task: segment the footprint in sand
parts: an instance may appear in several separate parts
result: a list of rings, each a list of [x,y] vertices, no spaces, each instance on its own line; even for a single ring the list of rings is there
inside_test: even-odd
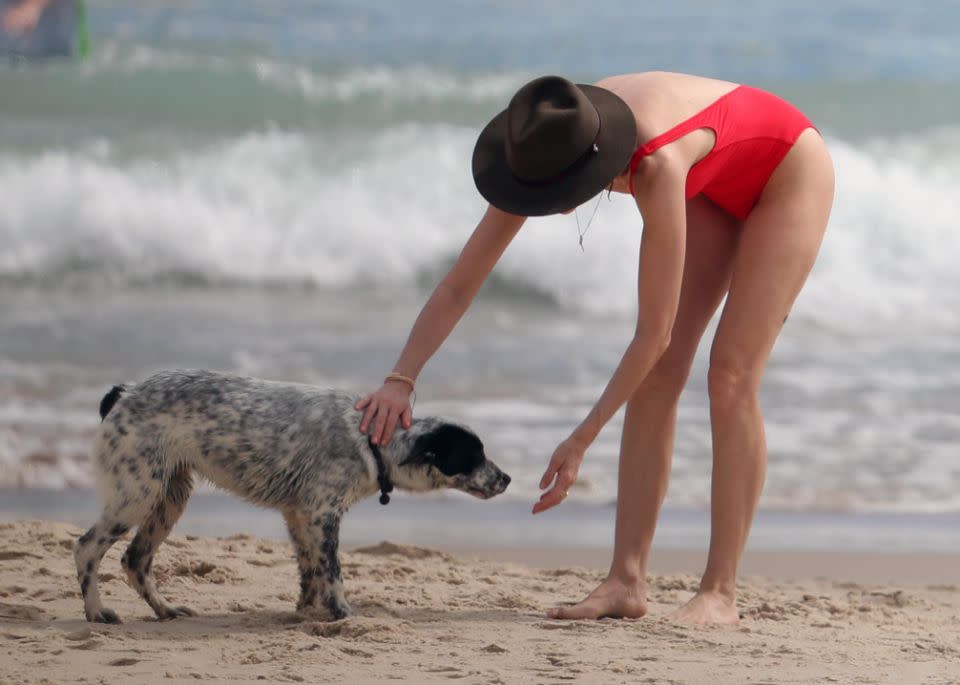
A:
[[[362,637],[366,640],[370,640],[377,641],[395,632],[396,628],[392,624],[361,620],[355,618],[334,622],[317,622],[304,625],[302,630],[309,635],[328,638],[335,637],[354,639]]]
[[[79,641],[89,639],[92,635],[92,630],[88,627],[83,627],[77,630],[63,634],[64,639],[71,641]]]
[[[456,667],[450,666],[444,666],[446,667],[429,668],[423,669],[428,673],[433,673],[444,676],[449,679],[458,679],[467,677],[470,674]]]
[[[32,606],[24,605],[0,603],[0,618],[15,620],[35,621],[44,619],[45,611]]]
[[[597,629],[602,625],[598,622],[572,621],[554,621],[552,622],[540,622],[533,625],[538,628],[550,631],[566,631],[583,632]]]
[[[410,559],[418,559],[437,558],[452,562],[458,561],[449,554],[435,550],[409,545],[401,545],[385,541],[375,545],[354,549],[353,554],[358,554],[374,556],[398,556]]]
[[[0,553],[0,561],[15,560],[29,557],[35,559],[39,559],[43,558],[39,555],[29,552],[17,550],[2,550]]]
[[[869,599],[879,604],[900,608],[908,606],[911,604],[910,598],[901,590],[896,590],[892,591],[873,591],[869,593]]]
[[[502,594],[492,601],[493,605],[501,608],[512,609],[534,610],[540,607],[538,604],[533,602],[526,598],[518,595]]]
[[[563,653],[555,653],[551,654],[549,653],[544,655],[548,662],[553,666],[557,668],[562,668],[566,669],[572,666],[574,664],[569,659],[570,655]]]
[[[291,565],[295,563],[294,560],[280,559],[264,560],[253,558],[255,559],[247,559],[246,563],[253,566],[260,567],[265,567],[269,568],[284,565],[289,563]]]
[[[23,594],[27,592],[28,588],[21,586],[15,585],[7,587],[3,588],[0,588],[0,597],[8,597],[12,595]]]

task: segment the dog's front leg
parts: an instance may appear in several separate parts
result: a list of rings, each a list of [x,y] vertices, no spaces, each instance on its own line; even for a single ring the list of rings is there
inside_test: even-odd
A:
[[[299,611],[323,605],[337,621],[348,616],[351,610],[344,597],[340,563],[338,556],[339,531],[341,512],[328,510],[315,512],[311,514],[301,513],[287,516],[287,521],[297,554],[301,578],[301,594],[297,607]]]

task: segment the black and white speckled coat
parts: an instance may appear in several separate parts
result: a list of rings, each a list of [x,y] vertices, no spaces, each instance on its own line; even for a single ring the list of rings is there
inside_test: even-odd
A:
[[[377,457],[359,426],[361,414],[354,409],[356,395],[299,384],[274,382],[206,371],[170,371],[156,374],[135,385],[114,387],[101,401],[102,424],[96,440],[94,461],[103,509],[100,519],[78,541],[74,554],[88,621],[119,622],[117,615],[101,605],[97,585],[97,568],[108,548],[134,526],[139,529],[123,556],[123,566],[131,584],[161,619],[193,614],[189,608],[170,606],[157,592],[151,571],[152,557],[181,514],[191,493],[193,472],[258,505],[282,511],[296,551],[302,584],[297,609],[324,608],[335,618],[345,617],[350,611],[343,594],[338,553],[339,524],[344,512],[354,503],[379,491]],[[486,499],[504,491],[510,478],[485,457],[481,440],[467,428],[435,418],[416,419],[408,430],[399,430],[380,454],[382,477],[400,489],[416,491],[455,488]]]

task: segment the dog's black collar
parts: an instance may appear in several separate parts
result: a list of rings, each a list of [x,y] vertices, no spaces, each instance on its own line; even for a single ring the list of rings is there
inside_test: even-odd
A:
[[[390,481],[382,454],[378,446],[372,440],[368,435],[368,444],[370,448],[377,466],[377,477],[381,494],[379,500],[382,505],[387,505],[390,501],[389,493],[393,491],[393,485]]]

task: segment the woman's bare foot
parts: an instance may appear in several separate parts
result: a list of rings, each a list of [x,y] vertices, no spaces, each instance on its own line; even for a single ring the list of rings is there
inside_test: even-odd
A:
[[[640,618],[647,613],[645,582],[628,583],[608,576],[586,599],[575,605],[568,607],[557,607],[548,611],[549,618],[570,620],[583,619],[596,619],[605,617],[622,618]]]
[[[698,592],[691,600],[671,614],[671,618],[678,622],[697,625],[718,624],[738,624],[739,618],[735,598],[716,592]]]

